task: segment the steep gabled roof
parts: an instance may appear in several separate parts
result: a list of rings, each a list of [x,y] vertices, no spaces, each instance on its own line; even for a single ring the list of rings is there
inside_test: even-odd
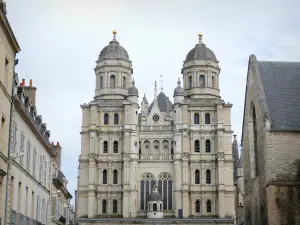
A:
[[[286,62],[258,61],[258,67],[263,87],[265,94],[267,105],[272,126],[271,127],[272,130],[292,131],[300,131],[300,62]]]
[[[161,112],[168,112],[172,110],[172,105],[173,105],[172,103],[166,95],[162,92],[161,91],[157,97],[158,106]],[[153,106],[154,102],[152,102],[149,107],[148,109],[149,111],[150,112]]]

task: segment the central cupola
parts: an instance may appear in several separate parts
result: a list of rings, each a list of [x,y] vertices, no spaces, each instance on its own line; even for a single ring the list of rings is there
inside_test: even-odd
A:
[[[220,98],[219,81],[219,77],[220,69],[218,64],[219,62],[216,57],[212,50],[205,45],[202,40],[203,34],[199,32],[199,41],[194,48],[189,51],[184,62],[182,70],[183,78],[183,86],[185,97],[190,98]]]
[[[111,40],[107,46],[102,49],[96,62],[97,64],[95,70],[96,75],[96,79],[95,100],[100,99],[123,99],[128,96],[128,90],[130,87],[130,83],[132,79],[132,74],[133,72],[132,65],[127,52],[119,43],[116,38],[117,32],[113,30],[113,40]]]

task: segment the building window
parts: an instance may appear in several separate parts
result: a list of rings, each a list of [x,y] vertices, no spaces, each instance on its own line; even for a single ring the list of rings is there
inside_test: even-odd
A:
[[[103,184],[107,184],[107,170],[103,170]]]
[[[210,124],[210,115],[211,114],[207,113],[205,115],[205,124]]]
[[[25,137],[23,133],[21,133],[20,149],[20,152],[23,153],[25,152]],[[20,156],[20,165],[23,166],[24,162],[24,155]]]
[[[155,179],[153,175],[149,173],[145,174],[144,173],[143,177],[140,182],[140,209],[143,210],[147,210],[148,205],[147,202],[148,202],[148,198],[152,191],[155,183]]]
[[[197,170],[195,172],[195,184],[200,184],[200,172],[201,171]]]
[[[39,182],[42,182],[43,180],[43,155],[40,154],[39,157],[39,174],[38,178]]]
[[[114,200],[113,203],[113,213],[117,213],[118,209],[117,211],[118,208],[118,205],[117,200]]]
[[[211,184],[211,172],[212,171],[208,170],[206,172],[206,184]]]
[[[211,151],[211,141],[210,140],[206,140],[205,147],[205,151],[206,153],[210,153]]]
[[[113,184],[118,184],[118,172],[119,171],[115,170],[113,172]]]
[[[206,203],[207,209],[207,213],[211,213],[212,209],[211,211],[211,201],[209,200],[207,200],[207,205]]]
[[[119,119],[118,114],[114,114],[114,125],[118,125],[119,123]]]
[[[106,141],[104,141],[103,146],[103,153],[108,153],[108,142]]]
[[[106,200],[103,200],[102,205],[102,213],[107,213],[107,204]]]
[[[27,172],[30,173],[30,167],[31,153],[31,144],[28,140],[27,147],[27,153],[26,168]]]
[[[13,130],[11,144],[11,153],[15,153],[16,152],[17,138],[17,128],[16,124],[14,124],[12,130]]]
[[[115,87],[115,77],[116,76],[112,75],[110,77],[110,87],[113,88]]]
[[[200,144],[199,140],[195,140],[194,145],[194,151],[196,152],[200,152]]]
[[[258,156],[258,152],[257,137],[257,131],[256,116],[256,112],[254,104],[253,103],[251,104],[252,110],[253,132],[253,139],[254,153],[255,169],[255,175],[258,176],[259,174]]]
[[[126,77],[123,77],[123,89],[126,89]]]
[[[34,178],[36,178],[36,161],[37,153],[36,148],[34,148],[33,155],[33,166],[32,173]]]
[[[104,125],[108,125],[109,121],[109,116],[106,112],[104,115]]]
[[[100,79],[100,88],[103,88],[103,76],[101,76]]]
[[[200,202],[198,199],[195,203],[195,205],[196,213],[200,213]]]
[[[189,87],[191,90],[192,86],[192,76],[189,76]]]
[[[199,83],[201,88],[205,87],[205,79],[204,75],[200,75],[199,79]]]
[[[113,153],[118,153],[118,141],[114,141],[113,146]]]
[[[44,158],[44,169],[43,173],[44,171],[43,179],[43,183],[46,188],[47,182],[47,173],[48,167],[48,163]]]
[[[215,85],[215,78],[216,77],[212,76],[212,86],[214,89]]]
[[[5,73],[4,82],[4,86],[7,90],[8,89],[8,85],[9,73],[9,61],[6,57],[5,59]]]
[[[172,193],[173,195],[172,186],[172,180],[170,175],[166,173],[164,173],[160,175],[158,181],[159,193],[161,194],[163,202],[163,210],[172,210]]]
[[[200,114],[196,113],[194,115],[194,124],[199,124],[199,115]]]

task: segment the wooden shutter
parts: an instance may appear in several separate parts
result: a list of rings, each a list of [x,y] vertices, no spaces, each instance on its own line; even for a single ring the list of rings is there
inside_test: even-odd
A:
[[[56,197],[52,197],[52,215],[53,217],[57,217],[57,198]]]
[[[36,220],[39,221],[40,221],[40,196],[37,196],[37,206],[36,213],[37,211],[36,216]]]
[[[48,163],[46,159],[44,162],[44,172],[43,170],[44,174],[44,177],[43,175],[44,181],[43,181],[45,188],[47,184],[47,175]]]
[[[52,173],[51,169],[52,171],[51,164],[51,159],[49,165],[48,178],[48,189],[50,189],[51,185],[51,171]]]
[[[42,182],[43,178],[42,180],[43,173],[42,175],[43,169],[43,155],[40,154],[39,157],[39,182]]]

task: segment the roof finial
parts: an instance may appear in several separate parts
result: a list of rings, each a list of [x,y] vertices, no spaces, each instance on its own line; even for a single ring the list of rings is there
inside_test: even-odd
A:
[[[132,86],[135,86],[135,82],[133,77],[131,84],[132,82]]]
[[[161,79],[160,78],[161,86],[161,93],[163,90],[163,78],[162,80],[163,76],[164,75],[160,75]]]
[[[179,77],[178,79],[178,83],[177,81],[178,87],[181,87],[181,82]]]
[[[112,39],[116,39],[116,36],[117,32],[118,31],[114,30],[113,31],[114,38]]]
[[[154,94],[154,99],[156,102],[157,98],[157,84],[155,80]]]
[[[202,40],[203,34],[201,31],[200,33],[198,33],[199,40],[199,44],[202,44]]]

